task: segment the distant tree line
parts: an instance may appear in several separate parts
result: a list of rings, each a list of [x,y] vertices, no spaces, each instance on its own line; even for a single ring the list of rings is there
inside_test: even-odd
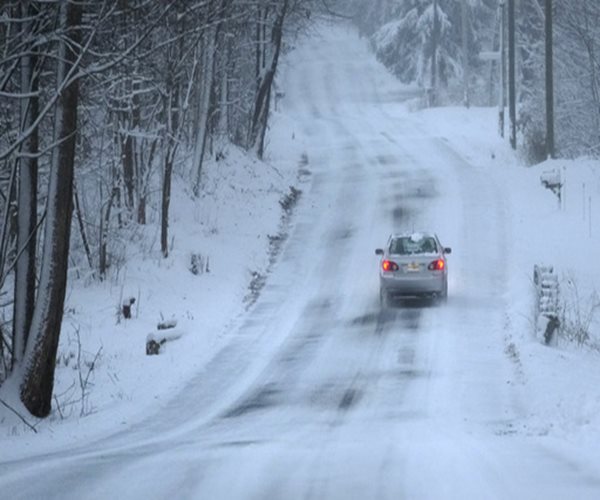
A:
[[[6,0],[0,3],[0,383],[15,376],[23,404],[33,415],[44,417],[50,413],[57,348],[62,322],[68,273],[94,280],[105,280],[115,257],[112,252],[117,231],[149,223],[149,207],[158,219],[162,256],[169,255],[169,209],[174,172],[186,179],[193,197],[201,194],[203,165],[210,155],[216,155],[228,144],[235,144],[262,159],[279,58],[289,40],[312,21],[313,0],[38,0]]]
[[[464,73],[467,69],[471,103],[481,105],[491,105],[498,101],[499,65],[497,61],[481,60],[480,53],[499,51],[499,37],[502,24],[498,0],[351,0],[355,13],[355,22],[362,34],[371,40],[378,58],[405,83],[416,83],[425,88],[431,87],[433,67],[436,72],[437,104],[458,104],[464,102]],[[558,155],[572,157],[583,155],[600,156],[600,3],[596,0],[553,0],[554,30],[554,71],[556,148]],[[544,46],[544,0],[516,0],[518,129],[521,137],[521,150],[528,161],[535,162],[545,159]],[[465,37],[468,56],[464,57]],[[432,66],[432,56],[437,60]]]

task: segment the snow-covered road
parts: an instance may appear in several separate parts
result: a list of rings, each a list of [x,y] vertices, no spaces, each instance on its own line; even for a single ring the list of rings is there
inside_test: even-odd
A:
[[[170,404],[146,421],[100,442],[12,462],[0,462],[0,498],[41,498],[370,499],[599,498],[600,481],[567,445],[552,449],[539,434],[522,430],[529,408],[519,389],[521,370],[508,339],[507,284],[511,270],[511,208],[500,180],[470,164],[397,104],[410,97],[410,92],[390,83],[390,77],[351,30],[329,28],[301,45],[290,57],[280,85],[285,91],[281,111],[294,126],[294,140],[305,140],[309,173],[287,242],[255,306],[237,323],[228,342]],[[448,305],[408,304],[383,312],[379,308],[376,247],[382,246],[391,230],[432,228],[453,251],[449,258],[450,284]]]

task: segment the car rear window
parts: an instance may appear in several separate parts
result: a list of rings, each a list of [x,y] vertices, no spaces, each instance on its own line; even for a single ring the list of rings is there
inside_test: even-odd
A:
[[[435,239],[431,237],[416,238],[413,236],[408,236],[406,237],[401,237],[393,239],[390,244],[390,253],[399,255],[418,254],[437,253],[437,245]]]

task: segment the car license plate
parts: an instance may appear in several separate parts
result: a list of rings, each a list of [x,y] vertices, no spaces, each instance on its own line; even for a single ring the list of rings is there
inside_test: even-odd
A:
[[[413,263],[409,263],[407,267],[407,270],[411,272],[416,272],[420,270],[420,266],[419,263],[415,262],[411,262]]]

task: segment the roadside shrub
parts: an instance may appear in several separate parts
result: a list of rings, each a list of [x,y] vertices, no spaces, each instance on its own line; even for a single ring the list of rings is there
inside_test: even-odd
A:
[[[594,348],[600,347],[599,340],[593,331],[593,326],[596,315],[600,307],[600,298],[595,290],[587,296],[582,296],[576,281],[573,277],[568,277],[561,288],[563,291],[563,305],[561,313],[561,319],[560,336],[569,342],[575,343],[579,346],[587,345]]]

